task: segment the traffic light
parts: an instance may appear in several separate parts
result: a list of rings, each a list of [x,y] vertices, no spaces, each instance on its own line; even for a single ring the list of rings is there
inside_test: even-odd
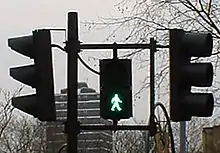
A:
[[[170,60],[170,112],[171,120],[176,122],[179,121],[190,121],[192,116],[203,117],[208,117],[212,115],[214,106],[214,99],[212,93],[198,92],[192,92],[191,89],[192,86],[201,87],[209,87],[212,85],[213,77],[213,67],[210,62],[196,63],[191,63],[191,57],[210,57],[212,53],[213,43],[212,35],[209,33],[200,33],[186,32],[182,30],[178,29],[171,29],[169,38],[170,40],[169,44]]]
[[[34,64],[30,65],[21,66],[10,68],[10,76],[19,81],[33,88],[36,88],[36,94],[22,96],[18,97],[14,97],[12,100],[12,105],[17,108],[28,114],[32,115],[42,121],[55,121],[56,119],[55,99],[54,94],[54,90],[53,73],[52,64],[51,41],[51,36],[49,30],[41,29],[43,30],[37,30],[33,31],[33,35],[13,38],[8,39],[8,46],[13,50],[34,60]]]
[[[104,60],[100,60],[100,116],[105,119],[110,119],[115,120],[126,119],[132,117],[132,85],[131,64],[131,60],[129,59],[102,59]]]

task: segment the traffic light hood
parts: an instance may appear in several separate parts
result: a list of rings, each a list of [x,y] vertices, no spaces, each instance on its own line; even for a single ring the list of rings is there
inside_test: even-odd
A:
[[[27,56],[31,58],[34,58],[33,49],[34,51],[33,47],[34,45],[33,41],[33,37],[32,35],[30,36],[26,36],[13,38],[9,38],[8,41],[8,46],[13,50],[23,55]]]
[[[184,32],[181,41],[182,41],[181,44],[182,50],[186,51],[189,57],[190,56],[197,57],[197,56],[202,57],[207,57],[211,56],[213,47],[213,42],[212,35],[209,33],[200,33]]]

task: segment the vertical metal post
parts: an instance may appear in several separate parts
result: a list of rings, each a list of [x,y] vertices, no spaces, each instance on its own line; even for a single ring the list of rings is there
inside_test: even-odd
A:
[[[118,59],[117,47],[117,43],[115,42],[112,44],[114,45],[113,48],[113,59]]]
[[[180,153],[185,153],[186,151],[186,123],[187,122],[183,121],[181,122],[180,123]]]
[[[154,74],[155,68],[155,59],[154,55],[156,51],[156,40],[155,42],[154,38],[150,38],[150,134],[151,136],[155,135],[156,131],[156,125],[154,119],[154,112],[155,98],[155,94],[154,90],[155,86]]]
[[[115,42],[112,44],[114,45],[113,48],[113,59],[116,59],[114,60],[118,59],[118,55],[117,50],[118,52],[117,47],[117,43]],[[113,125],[116,126],[117,126],[118,122],[118,120],[113,120]],[[117,130],[113,131],[116,132],[116,131]]]
[[[76,12],[69,12],[68,15],[68,31],[66,48],[68,59],[68,66],[67,83],[67,94],[68,98],[67,109],[67,122],[66,126],[67,134],[67,153],[77,153],[77,136],[79,129],[78,123],[77,120],[77,98],[78,100],[77,93],[78,72],[77,70],[78,66],[77,57],[77,52],[79,51],[78,30],[78,17]]]
[[[149,153],[149,147],[150,149],[149,142],[149,131],[143,131],[142,134],[144,141],[144,153]]]

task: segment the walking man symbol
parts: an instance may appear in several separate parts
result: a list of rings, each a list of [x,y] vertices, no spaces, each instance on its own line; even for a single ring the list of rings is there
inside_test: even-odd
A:
[[[115,110],[116,108],[118,112],[119,110],[120,111],[123,109],[121,108],[119,103],[122,103],[122,101],[119,97],[118,94],[115,94],[113,98],[111,100],[112,108],[111,106],[111,111],[117,111]]]

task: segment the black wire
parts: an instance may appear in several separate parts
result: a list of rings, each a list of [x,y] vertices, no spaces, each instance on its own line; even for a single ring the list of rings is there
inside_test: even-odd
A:
[[[83,60],[79,54],[77,54],[78,57],[81,63],[87,68],[94,73],[98,75],[100,75],[100,72],[97,71],[92,68]]]
[[[171,124],[170,119],[167,112],[165,107],[162,103],[158,102],[155,104],[154,110],[157,106],[160,106],[162,109],[167,120],[168,124],[168,129],[170,134],[171,142],[171,147],[172,153],[175,153],[175,147],[173,134]]]
[[[77,52],[77,56],[82,64],[88,69],[94,73],[98,75],[100,75],[100,72],[97,71],[90,67],[81,57]],[[61,49],[61,50],[66,52],[65,48],[62,47],[56,44],[51,44],[51,47],[55,47]]]
[[[67,144],[64,144],[59,148],[58,153],[61,153],[62,150],[67,147]]]
[[[56,44],[51,44],[51,47],[55,47],[60,49],[61,50],[66,52],[65,48],[62,47]]]

